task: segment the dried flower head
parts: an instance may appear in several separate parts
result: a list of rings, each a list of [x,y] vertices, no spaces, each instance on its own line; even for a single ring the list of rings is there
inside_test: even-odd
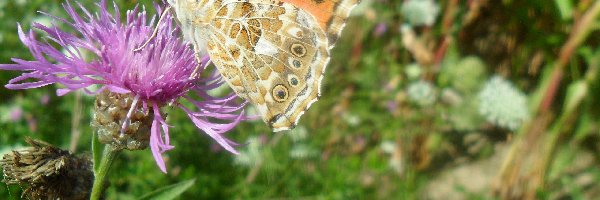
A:
[[[241,111],[244,105],[236,102],[237,98],[233,93],[225,97],[213,97],[206,92],[223,84],[220,75],[213,70],[207,70],[208,56],[203,57],[199,77],[190,77],[197,65],[194,53],[189,44],[180,40],[178,27],[173,23],[172,16],[167,14],[165,20],[157,25],[157,34],[146,47],[138,51],[133,51],[150,38],[154,29],[152,25],[157,16],[148,21],[147,13],[137,7],[126,12],[126,17],[122,23],[118,6],[114,5],[114,13],[108,12],[105,0],[98,3],[99,13],[93,14],[79,4],[82,15],[78,14],[73,6],[68,2],[63,6],[71,19],[65,19],[48,15],[58,21],[66,24],[75,30],[76,35],[55,27],[49,27],[35,22],[32,27],[48,34],[44,41],[37,40],[33,30],[26,33],[19,27],[20,39],[30,50],[35,60],[30,61],[14,58],[15,64],[0,64],[0,69],[24,71],[23,74],[9,81],[6,87],[10,89],[30,89],[57,83],[65,87],[57,90],[59,96],[78,89],[92,95],[103,94],[97,100],[94,126],[101,131],[107,143],[125,148],[143,148],[147,140],[156,161],[162,172],[167,171],[161,154],[173,148],[169,138],[169,126],[165,120],[166,115],[160,109],[167,106],[177,107],[186,112],[193,123],[230,152],[238,153],[233,147],[235,143],[225,138],[223,134],[236,126],[244,117]],[[191,108],[180,104],[181,99],[190,102]],[[94,85],[98,90],[91,90]],[[156,7],[159,13],[162,8]]]
[[[22,196],[32,199],[87,199],[92,186],[93,179],[92,164],[89,158],[75,156],[64,150],[60,149],[42,141],[27,138],[26,141],[31,147],[5,154],[0,161],[4,176],[3,182],[10,184],[15,184],[24,185],[28,188],[23,192]]]

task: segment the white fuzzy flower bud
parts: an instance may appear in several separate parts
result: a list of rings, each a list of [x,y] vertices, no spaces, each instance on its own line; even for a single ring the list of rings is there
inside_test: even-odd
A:
[[[478,98],[480,102],[479,107],[479,113],[486,118],[487,121],[501,127],[507,128],[511,130],[515,130],[519,128],[523,122],[529,118],[529,115],[526,96],[508,81],[499,76],[494,76],[488,81],[478,95]]]
[[[408,0],[403,3],[401,11],[406,21],[410,24],[414,26],[419,26],[423,25],[430,26],[434,24],[437,17],[440,11],[439,5],[435,1],[431,0]]]

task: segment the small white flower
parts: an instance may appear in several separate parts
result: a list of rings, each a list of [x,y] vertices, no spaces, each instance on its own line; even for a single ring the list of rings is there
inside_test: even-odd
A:
[[[436,2],[432,0],[408,0],[403,2],[401,11],[404,17],[408,23],[414,26],[419,26],[423,25],[430,26],[434,24],[437,17],[440,11],[440,9]]]
[[[478,95],[478,98],[480,102],[479,107],[479,113],[486,118],[487,121],[501,127],[507,128],[511,130],[515,130],[519,128],[523,122],[529,118],[529,114],[527,106],[527,100],[525,94],[524,94],[516,88],[508,81],[499,76],[494,76],[488,81]]]
[[[386,140],[387,141],[383,141],[380,145],[380,149],[381,147],[382,151],[389,155],[389,161],[388,166],[396,172],[396,173],[401,174],[404,170],[404,165],[402,159],[401,151],[399,151],[400,146],[399,148],[398,144],[392,141]]]
[[[382,151],[386,153],[391,154],[395,151],[396,147],[396,143],[392,141],[391,141],[387,140],[389,141],[384,141],[381,143],[381,147]]]
[[[407,91],[408,96],[411,101],[421,106],[426,106],[433,105],[436,101],[437,96],[436,93],[434,86],[430,83],[425,81],[419,80],[421,81],[414,82],[409,85]]]
[[[352,126],[356,126],[360,124],[361,122],[360,116],[356,115],[357,114],[348,113],[344,113],[342,116],[343,120],[349,125]]]

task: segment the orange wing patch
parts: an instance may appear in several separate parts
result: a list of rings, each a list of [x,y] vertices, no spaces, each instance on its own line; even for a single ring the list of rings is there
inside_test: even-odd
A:
[[[333,0],[281,0],[284,2],[289,3],[309,13],[314,16],[323,30],[327,30],[328,26],[327,23],[333,16],[337,1]]]
[[[315,17],[321,28],[323,30],[327,33],[330,48],[333,46],[339,37],[340,34],[352,9],[361,1],[359,0],[280,0],[283,2],[289,3],[305,11]]]

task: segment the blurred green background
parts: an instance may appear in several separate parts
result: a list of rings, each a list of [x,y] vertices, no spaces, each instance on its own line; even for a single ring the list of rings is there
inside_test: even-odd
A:
[[[165,154],[169,174],[164,174],[157,168],[149,150],[123,153],[112,168],[107,199],[134,199],[163,186],[194,179],[195,183],[180,199],[538,199],[600,199],[600,164],[599,97],[600,31],[600,2],[593,0],[541,0],[527,1],[505,0],[450,0],[446,1],[420,0],[364,0],[354,11],[340,40],[332,52],[333,57],[326,71],[321,97],[302,118],[297,128],[290,132],[272,133],[262,121],[244,122],[227,135],[236,141],[249,144],[239,148],[243,154],[236,156],[220,149],[216,143],[195,128],[182,111],[174,109],[169,112],[172,142],[176,149]],[[12,91],[0,86],[0,154],[24,146],[24,137],[38,138],[79,154],[89,154],[91,133],[90,122],[94,97],[73,93],[63,97],[56,97],[56,85],[36,89]],[[11,63],[13,57],[29,59],[31,55],[18,38],[16,27],[19,22],[27,31],[32,22],[50,23],[51,19],[35,11],[65,16],[59,0],[0,0],[0,63]],[[22,187],[1,185],[0,192],[1,199],[20,199]],[[0,84],[5,85],[18,72],[0,71]],[[117,1],[122,9],[132,9],[137,1]],[[81,2],[89,9],[95,9],[90,0]],[[147,7],[152,8],[152,2],[142,1]]]

